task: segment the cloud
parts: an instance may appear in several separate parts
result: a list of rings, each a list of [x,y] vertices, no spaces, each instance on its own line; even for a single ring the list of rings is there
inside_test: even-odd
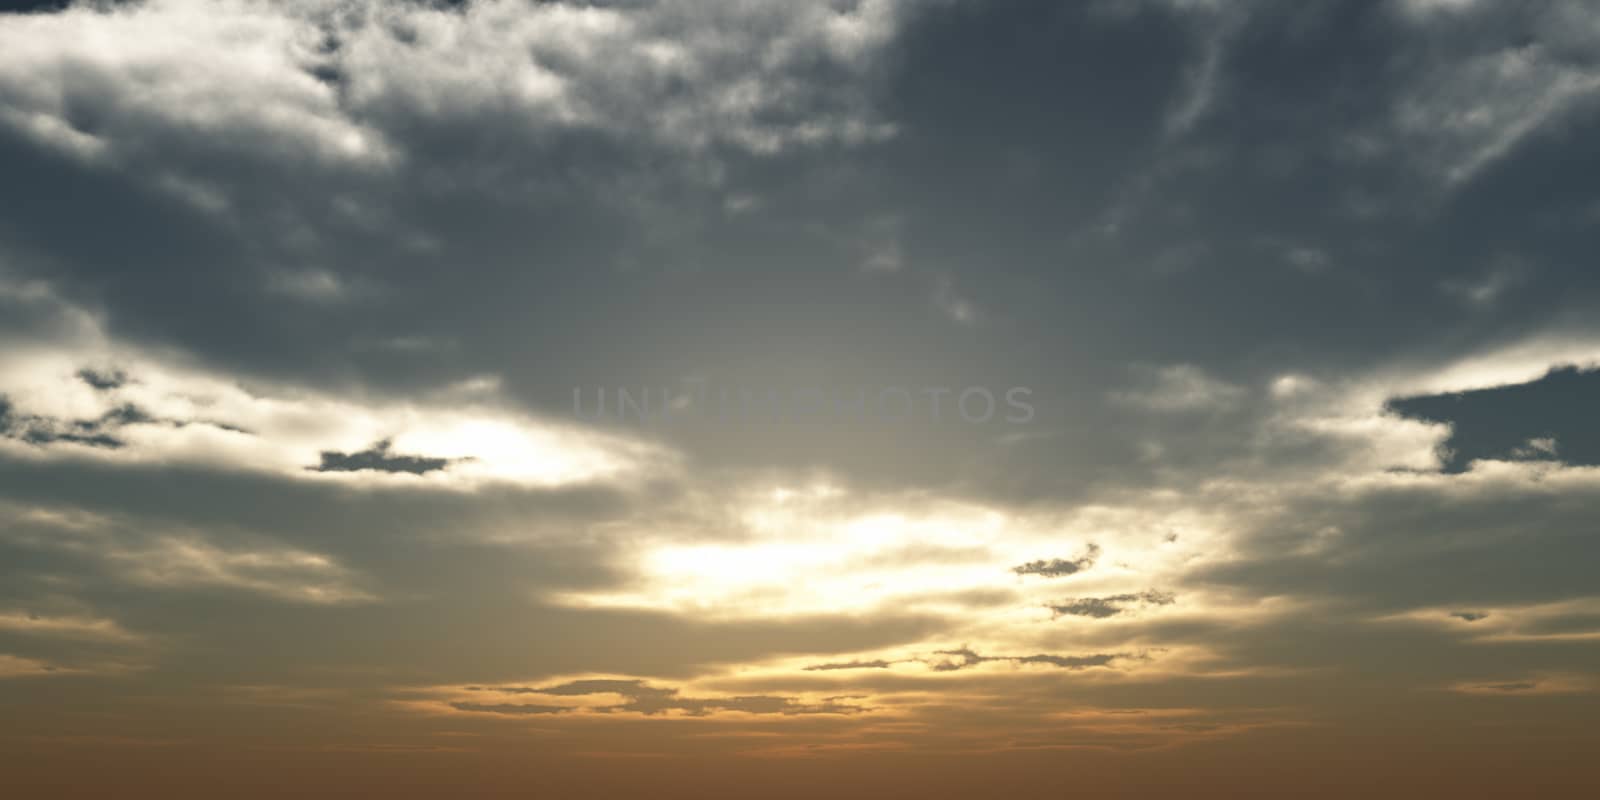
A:
[[[545,486],[606,481],[671,469],[672,455],[656,445],[571,424],[534,418],[503,407],[493,382],[437,391],[420,402],[372,403],[284,384],[243,380],[113,340],[102,317],[62,299],[46,285],[37,284],[32,294],[0,284],[0,296],[62,323],[67,333],[49,335],[0,355],[0,441],[15,457],[51,459],[98,459],[120,464],[185,463],[327,480],[369,481],[387,476],[427,479],[466,490],[495,481]]]
[[[139,699],[248,678],[275,700],[338,685],[305,719],[389,721],[372,685],[405,697],[395,708],[449,715],[449,736],[543,736],[552,758],[638,746],[677,752],[745,752],[782,724],[785,752],[1148,750],[1282,724],[1383,728],[1388,708],[1448,718],[1472,697],[1536,694],[1584,672],[1600,628],[1593,605],[1595,472],[1581,375],[1550,368],[1600,366],[1587,262],[1595,219],[1580,142],[1590,141],[1594,27],[1569,4],[1506,12],[1489,3],[1383,5],[834,3],[421,3],[150,0],[0,21],[0,271],[0,675],[111,671],[97,652],[139,643],[151,673],[62,699],[112,719],[137,719]],[[566,414],[572,386],[669,386],[702,377],[719,385],[1031,385],[1039,414],[1024,430],[991,425],[695,424],[606,428]],[[678,737],[637,719],[715,718],[719,739]],[[1325,700],[1349,695],[1351,674],[1376,701],[1358,722]],[[21,704],[24,727],[65,709]],[[1151,708],[1179,694],[1192,709]]]
[[[1463,612],[1431,607],[1412,608],[1380,617],[1380,622],[1419,625],[1447,631],[1479,644],[1514,644],[1600,641],[1600,598],[1572,589],[1565,588],[1542,602],[1509,603],[1481,611]]]
[[[1531,678],[1501,681],[1459,682],[1448,687],[1450,691],[1468,695],[1491,696],[1536,696],[1590,693],[1600,690],[1600,685],[1590,676],[1578,674],[1551,673],[1538,675]]]
[[[1463,183],[1510,153],[1528,139],[1592,104],[1600,85],[1600,73],[1593,64],[1570,55],[1600,45],[1600,35],[1589,20],[1592,10],[1580,2],[1559,2],[1525,12],[1486,3],[1405,3],[1409,21],[1444,37],[1445,51],[1451,55],[1412,73],[1394,108],[1395,133],[1411,141],[1416,153],[1448,183]],[[1418,13],[1423,8],[1449,8],[1450,14]]]
[[[1084,555],[1070,560],[1058,559],[1044,559],[1032,561],[1013,567],[1012,571],[1018,575],[1037,575],[1048,578],[1069,576],[1091,568],[1099,556],[1100,550],[1098,545],[1091,543],[1086,546]]]
[[[581,7],[553,5],[531,9],[516,3],[487,2],[452,12],[397,8],[367,9],[361,26],[337,31],[342,43],[329,59],[355,108],[391,118],[443,110],[447,118],[466,119],[506,107],[528,127],[593,127],[629,137],[648,137],[676,147],[696,149],[723,142],[761,153],[833,140],[860,141],[888,136],[893,129],[871,117],[851,80],[824,85],[808,80],[807,69],[828,68],[843,77],[857,77],[892,29],[896,4],[875,1],[844,10],[766,4],[712,3],[690,9],[652,2],[631,7]],[[397,84],[384,77],[398,68],[415,79]],[[815,116],[801,117],[792,112],[801,105]],[[671,91],[673,103],[660,103],[662,91]]]
[[[878,659],[876,660],[855,660],[844,662],[834,662],[810,665],[802,668],[807,671],[830,671],[868,669],[885,669],[898,662]]]
[[[87,616],[59,616],[43,615],[30,611],[0,611],[0,631],[26,634],[36,636],[99,641],[133,643],[143,639],[140,635],[126,629],[114,620]]]
[[[1043,664],[1069,670],[1080,670],[1108,666],[1118,659],[1130,658],[1127,654],[1109,654],[1105,653],[1077,656],[1066,656],[1051,654],[1038,654],[1023,656],[991,656],[983,655],[965,646],[960,649],[935,651],[937,655],[950,657],[945,659],[929,662],[931,670],[938,672],[954,672],[986,663],[1007,662],[1022,664]]]
[[[951,320],[962,325],[969,326],[977,324],[981,319],[981,315],[977,307],[969,300],[957,292],[949,278],[942,278],[935,283],[934,303],[936,307]]]
[[[0,120],[47,147],[92,164],[168,162],[167,170],[182,170],[181,158],[219,149],[234,156],[271,153],[330,166],[381,167],[393,156],[383,135],[346,116],[337,95],[310,72],[316,61],[316,30],[310,19],[295,20],[290,7],[235,1],[216,6],[179,0],[162,0],[130,6],[76,6],[61,13],[9,18],[0,30],[0,97],[6,101]]]
[[[70,670],[64,670],[41,661],[0,653],[0,679],[10,678],[31,677],[66,674],[70,674]]]
[[[452,702],[449,706],[460,711],[509,715],[524,715],[555,714],[571,711],[571,707],[530,704],[491,704],[460,702]]]
[[[120,371],[115,369],[103,372],[88,368],[84,368],[77,373],[78,377],[92,388],[99,390],[112,390],[120,388],[128,382],[127,376]]]
[[[112,662],[104,663],[70,664],[19,656],[0,652],[0,680],[13,679],[31,679],[55,677],[89,677],[127,674],[133,668],[129,666]]]
[[[1557,455],[1558,448],[1557,441],[1552,437],[1535,437],[1527,441],[1526,445],[1513,449],[1511,455],[1520,458],[1551,458]]]
[[[111,552],[108,556],[134,582],[157,587],[183,588],[212,586],[260,593],[291,601],[330,605],[372,600],[372,596],[351,585],[349,572],[329,558],[313,553],[288,549],[226,549],[197,538],[163,535],[143,548]]]
[[[335,451],[324,451],[320,454],[321,462],[315,469],[320,472],[353,472],[365,470],[384,472],[406,473],[420,475],[444,469],[452,463],[451,459],[422,457],[391,454],[392,440],[386,439],[378,442],[368,449],[353,453],[343,453]]]
[[[0,519],[7,521],[0,542],[28,553],[47,554],[84,564],[122,582],[151,589],[166,590],[221,589],[248,592],[295,603],[330,605],[371,602],[374,596],[360,587],[357,574],[326,555],[242,536],[230,541],[198,531],[165,526],[150,530],[134,519],[88,514],[65,514],[45,508],[9,507],[0,504]]]
[[[1171,605],[1176,602],[1176,596],[1172,593],[1153,590],[1148,590],[1143,592],[1122,594],[1103,597],[1080,598],[1048,606],[1054,616],[1076,616],[1103,619],[1126,613],[1131,607]]]
[[[1502,263],[1484,275],[1468,279],[1449,279],[1440,284],[1440,290],[1454,297],[1470,307],[1481,309],[1493,308],[1505,294],[1527,280],[1528,267],[1513,260],[1508,263]]]
[[[1064,656],[1045,654],[1038,654],[1010,659],[1020,663],[1042,663],[1061,668],[1074,670],[1108,666],[1112,662],[1120,658],[1126,658],[1121,654],[1098,654],[1086,656]]]
[[[863,707],[837,702],[836,698],[810,702],[791,697],[760,695],[717,697],[692,697],[683,695],[678,688],[656,686],[638,679],[592,679],[575,681],[544,687],[468,687],[466,691],[522,695],[530,694],[557,697],[620,696],[623,702],[581,706],[566,706],[527,704],[490,704],[470,702],[450,702],[450,707],[460,711],[517,715],[575,713],[581,711],[600,714],[633,713],[651,716],[675,713],[690,716],[705,716],[720,712],[737,712],[761,715],[846,715],[867,711]]]
[[[124,446],[123,441],[107,431],[108,427],[115,428],[127,422],[146,422],[148,418],[134,406],[126,406],[108,411],[97,419],[75,420],[63,420],[17,413],[7,398],[0,394],[0,436],[33,445],[45,445],[58,442],[83,445],[96,448],[117,449]]]
[[[1576,465],[1600,463],[1600,439],[1594,435],[1587,409],[1600,394],[1600,373],[1559,367],[1530,382],[1475,390],[1397,398],[1388,406],[1406,417],[1449,425],[1447,469],[1461,471],[1478,459],[1508,460],[1561,461]]]
[[[1146,387],[1138,390],[1112,392],[1109,397],[1113,402],[1157,412],[1184,412],[1208,410],[1225,410],[1232,407],[1246,395],[1244,390],[1210,376],[1194,365],[1180,364],[1162,367],[1140,367],[1136,369]]]
[[[407,126],[494,119],[531,135],[562,129],[591,129],[692,151],[725,143],[760,153],[837,141],[873,141],[893,134],[892,125],[874,118],[857,86],[873,56],[893,30],[897,4],[875,0],[849,9],[718,2],[687,8],[667,3],[611,7],[488,1],[448,8],[411,4],[305,2],[277,4],[232,0],[221,5],[184,0],[156,0],[131,6],[72,8],[62,13],[8,19],[0,35],[0,97],[7,102],[0,120],[47,146],[88,162],[161,165],[184,180],[202,183],[204,174],[181,162],[184,157],[218,150],[231,157],[302,159],[324,167],[391,169],[408,158]],[[181,153],[160,148],[181,141]]]

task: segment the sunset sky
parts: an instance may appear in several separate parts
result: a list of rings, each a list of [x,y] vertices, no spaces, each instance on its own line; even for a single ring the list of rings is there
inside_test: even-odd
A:
[[[953,0],[701,1],[145,0],[141,2],[4,2],[0,16],[0,797],[530,797],[545,798],[1600,797],[1600,4],[1576,0],[978,2]]]

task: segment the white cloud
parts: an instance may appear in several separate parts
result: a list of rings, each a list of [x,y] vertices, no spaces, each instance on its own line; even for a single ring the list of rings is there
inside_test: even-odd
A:
[[[67,670],[39,660],[20,657],[0,652],[0,679],[73,674],[76,670]]]
[[[446,124],[492,115],[519,125],[523,134],[583,127],[690,151],[725,143],[759,154],[822,143],[875,141],[892,135],[893,128],[876,117],[861,83],[897,24],[897,2],[870,0],[848,10],[824,4],[769,2],[652,3],[623,7],[488,0],[449,10],[422,4],[301,0],[295,2],[151,0],[132,6],[77,6],[57,15],[6,16],[0,23],[0,122],[74,158],[95,163],[163,162],[178,148],[253,159],[310,161],[326,167],[387,168],[404,158],[403,147],[387,128],[423,120]],[[808,72],[821,62],[858,80],[823,80]],[[180,189],[198,176],[171,165],[166,172]]]
[[[1550,437],[1537,437],[1528,440],[1525,445],[1513,449],[1512,455],[1518,458],[1541,459],[1553,458],[1557,455],[1558,447],[1557,441]]]
[[[1593,51],[1600,43],[1600,19],[1591,3],[1563,1],[1544,8],[1534,21],[1534,43],[1504,40],[1496,49],[1481,49],[1438,61],[1429,68],[1416,71],[1393,110],[1394,133],[1418,154],[1419,161],[1451,185],[1468,181],[1484,168],[1512,152],[1536,132],[1548,128],[1581,109],[1593,106],[1600,86],[1600,72],[1591,59],[1573,59],[1566,55],[1573,51]],[[1457,17],[1503,11],[1499,4],[1413,0],[1402,5],[1402,17],[1418,25],[1453,24]]]
[[[91,616],[62,616],[44,615],[22,610],[0,611],[0,631],[5,631],[40,636],[116,642],[134,642],[140,640],[140,636],[124,628],[114,620]]]
[[[1528,268],[1521,262],[1514,259],[1503,259],[1497,266],[1478,276],[1470,278],[1448,280],[1440,284],[1440,289],[1470,307],[1482,309],[1492,308],[1504,294],[1523,282],[1527,276]]]
[[[376,598],[361,586],[361,576],[329,556],[266,541],[224,540],[213,534],[157,523],[96,514],[62,512],[51,509],[0,505],[0,539],[15,547],[55,552],[91,561],[124,583],[158,589],[220,588],[264,595],[291,602],[328,605],[368,602]],[[0,615],[0,628],[83,638],[130,640],[137,638],[112,621],[86,617],[46,617],[25,613]]]
[[[108,338],[97,315],[58,300],[46,285],[0,285],[0,299],[28,304],[63,319],[65,334],[32,342],[17,342],[0,354],[0,396],[6,400],[13,430],[0,437],[0,452],[24,459],[90,459],[122,464],[187,463],[278,474],[300,479],[379,485],[413,485],[419,481],[447,488],[470,489],[489,482],[550,486],[599,482],[625,482],[674,470],[678,456],[661,446],[568,423],[531,417],[495,402],[495,383],[440,388],[437,396],[410,401],[376,402],[231,376],[185,362],[181,357],[122,345]],[[421,474],[369,470],[318,472],[324,452],[361,453],[386,440],[394,455],[448,461]],[[85,370],[119,374],[116,385],[95,387],[84,376]],[[86,440],[91,433],[112,437],[119,446]]]
[[[1453,393],[1495,388],[1533,382],[1557,367],[1576,367],[1583,370],[1600,369],[1600,337],[1582,331],[1556,332],[1534,335],[1439,364],[1398,363],[1376,375],[1366,383],[1364,393],[1372,396],[1397,397]]]
[[[291,601],[319,604],[339,604],[374,600],[371,595],[353,586],[349,572],[327,556],[289,548],[227,549],[193,536],[160,536],[143,547],[110,549],[103,556],[122,569],[125,579],[152,587],[219,587],[260,593]]]
[[[1194,365],[1179,364],[1161,367],[1140,366],[1134,369],[1143,385],[1140,389],[1113,391],[1109,396],[1113,402],[1158,412],[1176,412],[1206,410],[1223,410],[1231,407],[1246,396],[1246,390],[1210,376]]]
[[[936,307],[950,319],[959,324],[968,326],[977,324],[980,320],[980,313],[973,303],[957,292],[949,278],[941,278],[935,282],[934,302]]]
[[[1426,607],[1383,616],[1376,622],[1423,626],[1450,632],[1475,643],[1488,645],[1521,644],[1536,642],[1583,642],[1600,641],[1600,597],[1581,597],[1552,602],[1519,605],[1477,604],[1466,606]],[[1499,481],[1514,480],[1514,473],[1502,471]],[[1595,475],[1589,475],[1588,488],[1593,489],[1597,482]]]
[[[610,527],[607,535],[622,543],[616,565],[632,578],[611,588],[552,593],[547,600],[578,607],[647,609],[715,620],[778,619],[833,614],[866,617],[888,614],[923,614],[944,617],[948,623],[935,639],[862,658],[897,661],[963,641],[991,654],[1048,651],[1050,631],[1101,636],[1106,647],[1139,640],[1144,626],[1154,620],[1204,619],[1221,614],[1252,615],[1233,599],[1198,589],[1180,592],[1177,602],[1107,619],[1052,618],[1050,607],[1066,598],[1140,594],[1172,584],[1192,560],[1210,553],[1225,537],[1216,517],[1152,493],[1070,510],[1015,511],[996,506],[914,494],[872,495],[829,484],[770,488],[751,486],[719,497],[722,514],[713,518],[684,509]],[[1054,559],[1076,560],[1076,569],[1052,574],[1018,572],[1016,567]],[[690,532],[663,531],[656,520],[690,514]],[[705,529],[725,531],[717,540],[707,541]]]
[[[154,0],[148,3],[104,9],[79,5],[57,15],[8,15],[0,24],[0,117],[42,144],[91,161],[165,161],[175,140],[184,142],[188,149],[362,166],[381,166],[393,155],[383,135],[351,119],[341,108],[337,93],[306,71],[315,63],[318,33],[310,17],[295,16],[316,10],[313,3],[280,5],[232,0],[216,3],[187,0]]]

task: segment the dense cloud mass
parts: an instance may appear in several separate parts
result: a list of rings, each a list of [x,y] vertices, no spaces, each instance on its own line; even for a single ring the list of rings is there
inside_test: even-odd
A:
[[[1590,797],[1600,774],[1559,754],[1593,750],[1600,703],[1600,428],[1590,418],[1600,380],[1600,148],[1600,8],[1578,0],[987,3],[952,0],[534,2],[530,0],[66,0],[0,5],[0,707],[1,768],[36,796],[211,796],[222,783],[413,796],[1063,796],[1426,796],[1511,796],[1547,776],[1546,796]],[[794,414],[725,415],[728,398],[785,398]]]

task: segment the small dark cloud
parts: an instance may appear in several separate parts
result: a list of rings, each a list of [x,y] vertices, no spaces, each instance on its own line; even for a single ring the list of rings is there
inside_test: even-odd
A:
[[[107,449],[120,449],[126,444],[118,434],[125,426],[156,424],[182,428],[190,422],[160,418],[131,403],[123,403],[91,419],[69,419],[19,412],[6,396],[0,395],[0,436],[39,446],[61,443],[72,443]],[[130,380],[124,372],[96,372],[87,369],[78,371],[78,377],[97,390],[108,390],[125,384]]]
[[[366,450],[350,453],[334,451],[321,451],[320,464],[311,470],[319,472],[354,472],[367,470],[394,473],[406,473],[420,475],[445,469],[457,460],[453,459],[391,454],[392,441],[385,438]]]
[[[1489,613],[1459,611],[1450,614],[1451,617],[1463,620],[1470,623],[1479,621],[1488,617]]]
[[[152,423],[161,421],[134,405],[130,404],[125,404],[107,412],[95,421],[95,426],[110,426],[119,427],[124,425]]]
[[[460,702],[452,702],[451,707],[461,711],[515,715],[556,714],[573,710],[568,707],[531,704],[483,704]]]
[[[1503,692],[1516,692],[1529,691],[1538,687],[1535,682],[1520,681],[1522,682],[1512,682],[1481,685],[1481,689]]]
[[[1054,605],[1050,606],[1054,614],[1095,618],[1106,618],[1120,614],[1124,610],[1116,598],[1084,598],[1070,601],[1062,605]]]
[[[121,449],[125,443],[116,437],[103,433],[77,433],[67,432],[61,433],[38,429],[30,429],[17,438],[29,444],[43,445],[61,442],[79,444],[106,449]]]
[[[995,659],[985,657],[964,646],[956,650],[936,651],[938,655],[952,656],[954,658],[932,663],[930,668],[936,671],[954,671]]]
[[[1100,549],[1098,545],[1091,543],[1086,547],[1084,555],[1071,560],[1061,559],[1036,560],[1011,568],[1018,575],[1039,575],[1045,577],[1064,577],[1086,570],[1093,566],[1099,555]]]
[[[1148,590],[1143,592],[1100,597],[1080,598],[1067,601],[1062,604],[1048,606],[1055,616],[1075,616],[1102,619],[1122,614],[1134,606],[1153,605],[1164,606],[1176,603],[1176,597],[1173,593],[1154,590]]]
[[[855,661],[826,663],[808,666],[803,669],[807,671],[830,671],[864,669],[882,669],[890,667],[893,663],[899,663],[885,660],[872,660],[868,661],[854,660]]]
[[[1045,654],[1038,654],[1014,659],[1019,663],[1038,663],[1047,664],[1066,669],[1084,669],[1092,667],[1108,666],[1110,662],[1122,656],[1115,654],[1098,654],[1086,656],[1064,656]]]
[[[86,368],[78,371],[77,376],[82,382],[97,390],[106,391],[119,388],[125,385],[128,381],[127,374],[117,369],[102,371]]]
[[[117,407],[93,419],[67,420],[51,417],[19,413],[5,396],[0,396],[0,437],[10,438],[39,446],[62,442],[79,444],[108,449],[116,449],[124,446],[124,442],[114,434],[125,425],[150,423],[159,421],[139,408],[130,404]]]
[[[534,693],[555,696],[580,696],[609,693],[613,693],[635,697],[662,696],[671,696],[677,692],[673,689],[652,687],[640,680],[595,679],[574,681],[550,687],[526,688],[511,690],[521,693]]]
[[[1076,670],[1108,666],[1117,659],[1125,658],[1127,654],[1095,654],[1080,656],[1066,656],[1051,654],[1038,654],[1023,656],[985,656],[965,646],[952,650],[935,651],[937,655],[950,657],[943,660],[930,662],[930,669],[940,672],[950,672],[989,662],[1009,662],[1023,664],[1045,664],[1065,669]]]

